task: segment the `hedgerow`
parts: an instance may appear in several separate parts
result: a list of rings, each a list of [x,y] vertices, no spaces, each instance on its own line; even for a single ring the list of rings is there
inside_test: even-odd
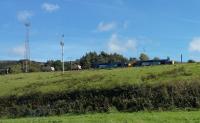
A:
[[[151,111],[154,110],[167,110],[182,109],[186,110],[191,109],[196,109],[200,108],[200,83],[198,80],[191,82],[184,81],[180,82],[157,83],[153,84],[144,83],[132,85],[122,86],[117,87],[110,89],[100,89],[80,90],[68,92],[49,93],[47,94],[39,93],[29,94],[21,96],[17,96],[1,97],[0,100],[0,117],[13,117],[36,116],[40,116],[59,115],[67,113],[77,113],[100,112],[110,112],[110,109],[115,109],[121,112],[129,112],[147,110]]]

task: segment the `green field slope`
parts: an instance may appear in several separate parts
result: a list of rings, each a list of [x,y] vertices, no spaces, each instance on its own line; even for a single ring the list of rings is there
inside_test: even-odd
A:
[[[178,112],[154,112],[150,113],[146,112],[128,113],[108,113],[97,114],[77,115],[67,115],[50,117],[32,118],[9,119],[4,119],[0,120],[0,123],[200,123],[200,111],[195,111],[189,112],[185,111],[182,111]]]
[[[132,85],[144,83],[164,83],[168,82],[172,83],[185,81],[187,82],[196,81],[200,81],[200,64],[185,64],[183,65],[169,65],[161,66],[145,67],[125,68],[106,70],[89,70],[77,71],[67,72],[63,75],[58,72],[44,73],[40,73],[20,74],[0,76],[0,96],[19,95],[28,94],[37,92],[46,93],[52,92],[71,91],[79,90],[102,89],[108,89],[120,86],[127,85]]]
[[[94,70],[72,71],[67,72],[63,75],[61,72],[17,74],[0,76],[0,117],[11,117],[13,118],[18,117],[35,116],[33,117],[42,116],[49,116],[76,113],[81,114],[95,112],[103,113],[108,112],[112,109],[115,109],[120,112],[156,111],[186,110],[200,110],[200,64],[196,63],[194,64],[164,65],[162,66],[138,67],[126,68],[110,69]]]

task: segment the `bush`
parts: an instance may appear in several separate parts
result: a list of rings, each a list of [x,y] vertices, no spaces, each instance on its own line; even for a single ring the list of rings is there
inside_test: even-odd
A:
[[[82,90],[71,92],[64,92],[48,94],[33,94],[19,97],[13,96],[8,97],[0,98],[0,116],[16,117],[27,116],[37,116],[58,115],[68,113],[76,113],[99,112],[115,112],[119,111],[124,112],[140,111],[145,110],[166,110],[183,109],[187,110],[196,109],[200,108],[200,82],[197,80],[193,82],[182,82],[166,83],[148,84],[146,83],[129,86],[123,87],[122,86],[110,89],[90,90]],[[180,69],[176,70],[172,70],[173,72],[181,70]],[[171,72],[168,73],[171,75]],[[180,74],[179,72],[176,74]]]
[[[191,59],[189,61],[188,59],[188,63],[196,63],[196,61]]]

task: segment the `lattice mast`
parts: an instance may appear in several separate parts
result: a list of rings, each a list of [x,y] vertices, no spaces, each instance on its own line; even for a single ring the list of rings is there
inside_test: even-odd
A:
[[[27,22],[24,24],[26,28],[26,32],[25,45],[25,51],[24,55],[25,65],[25,71],[26,73],[29,72],[30,66],[30,53],[29,38],[29,34],[30,26],[31,26],[30,22]]]

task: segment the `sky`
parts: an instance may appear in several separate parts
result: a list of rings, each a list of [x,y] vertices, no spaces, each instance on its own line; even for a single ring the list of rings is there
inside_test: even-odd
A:
[[[60,43],[63,33],[65,46],[64,48],[66,61],[78,59],[87,52],[94,51],[98,52],[103,51],[110,53],[118,53],[128,57],[138,57],[141,52],[147,53],[152,58],[156,57],[165,58],[169,57],[174,60],[180,60],[180,55],[183,54],[183,60],[193,59],[200,62],[200,1],[198,0],[0,0],[0,60],[18,60],[24,58],[24,44],[26,37],[26,30],[24,23],[31,22],[30,33],[30,55],[32,60],[39,61],[55,60],[61,58],[61,50]]]

